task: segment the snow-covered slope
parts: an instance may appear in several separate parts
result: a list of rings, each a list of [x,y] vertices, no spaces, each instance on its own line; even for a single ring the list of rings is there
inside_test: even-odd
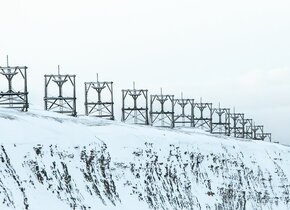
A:
[[[132,125],[88,117],[73,118],[48,112],[35,110],[24,113],[0,108],[0,209],[62,210],[77,209],[87,210],[126,209],[220,209],[290,209],[290,147],[265,142],[242,140],[211,135],[196,129],[166,129]]]

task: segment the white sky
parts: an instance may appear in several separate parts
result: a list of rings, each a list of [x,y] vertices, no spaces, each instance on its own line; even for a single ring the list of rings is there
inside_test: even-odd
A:
[[[132,81],[136,81],[137,87],[149,89],[149,94],[157,93],[162,86],[165,93],[179,95],[182,90],[187,97],[198,99],[202,96],[204,101],[212,102],[217,106],[220,101],[222,106],[231,108],[235,106],[237,112],[244,112],[246,116],[255,120],[257,124],[264,124],[266,132],[272,132],[274,140],[290,145],[290,5],[290,1],[246,0],[241,1],[225,0],[214,1],[200,0],[148,0],[144,1],[134,0],[52,0],[48,1],[38,0],[0,0],[0,65],[5,65],[5,56],[9,53],[11,65],[28,65],[30,101],[34,106],[43,106],[43,74],[57,73],[57,64],[61,65],[62,73],[77,74],[78,113],[84,113],[84,82],[93,80],[97,71],[101,79],[114,81],[117,119],[121,108],[121,88],[132,88]]]

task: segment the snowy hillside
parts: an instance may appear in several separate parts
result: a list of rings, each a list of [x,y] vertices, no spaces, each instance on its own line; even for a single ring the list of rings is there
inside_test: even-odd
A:
[[[285,146],[266,142],[242,140],[211,135],[196,129],[166,129],[132,125],[111,121],[87,117],[74,118],[43,111],[36,110],[25,113],[0,108],[0,209],[60,210],[80,209],[84,210],[139,209],[172,209],[176,210],[185,209],[229,210],[236,209],[290,209],[290,148]]]

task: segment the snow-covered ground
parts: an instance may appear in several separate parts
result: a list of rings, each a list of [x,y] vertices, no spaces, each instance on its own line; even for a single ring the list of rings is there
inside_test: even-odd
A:
[[[88,117],[81,117],[75,118],[44,111],[32,110],[26,113],[5,109],[0,109],[0,140],[1,144],[0,159],[0,209],[29,209],[33,210],[60,209],[106,210],[117,209],[255,209],[290,209],[290,148],[282,145],[267,142],[235,139],[228,137],[211,135],[201,130],[185,128],[168,129],[134,125]]]

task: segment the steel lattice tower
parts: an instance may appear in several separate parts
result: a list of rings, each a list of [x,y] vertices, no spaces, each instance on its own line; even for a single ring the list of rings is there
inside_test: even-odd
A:
[[[272,142],[272,134],[270,133],[263,133],[263,140],[269,140],[267,141]]]
[[[229,114],[230,120],[230,132],[231,136],[235,137],[236,138],[244,138],[245,136],[245,123],[244,118],[245,120],[244,113],[236,113],[234,108],[234,112]]]
[[[229,108],[221,108],[219,103],[219,107],[217,108],[213,108],[212,111],[212,132],[213,134],[217,134],[229,136],[230,134],[230,120],[229,116],[230,110]]]
[[[168,127],[172,128],[175,126],[174,121],[174,95],[164,95],[162,92],[162,88],[161,90],[161,94],[159,95],[150,95],[150,121],[151,125],[154,125],[164,127]]]
[[[17,66],[13,67],[9,66],[8,57],[7,55],[7,67],[0,67],[0,77],[1,75],[7,80],[8,84],[8,89],[0,92],[0,105],[1,107],[18,109],[19,110],[23,111],[27,111],[29,106],[28,100],[27,81],[27,67],[25,66]],[[22,90],[18,90],[16,91],[13,87],[13,78],[17,78],[23,82],[23,88]]]
[[[124,122],[126,121],[128,122],[133,121],[134,124],[140,124],[147,125],[149,124],[148,113],[148,90],[144,89],[136,89],[135,86],[135,82],[133,82],[133,89],[128,89],[122,90],[122,119],[120,119]],[[144,107],[140,106],[138,106],[138,100],[139,102],[142,100]],[[131,102],[129,106],[126,103],[127,101]]]
[[[194,127],[194,99],[184,99],[183,97],[183,93],[181,93],[181,98],[177,99],[174,99],[174,125],[177,126],[181,126]]]
[[[113,90],[113,82],[108,82],[106,81],[100,82],[97,73],[97,81],[95,82],[85,82],[85,114],[88,116],[92,116],[114,120],[114,111]],[[103,97],[105,96],[107,97],[104,101]]]
[[[200,102],[195,102],[194,105],[194,127],[204,129],[209,132],[212,132],[212,103],[206,103],[202,102],[202,98],[201,97]]]
[[[244,138],[251,139],[253,138],[253,129],[252,131],[253,125],[253,120],[251,119],[244,119],[245,125],[244,130],[245,128],[245,133],[243,134],[245,134]]]
[[[270,133],[265,133],[264,130],[264,126],[262,125],[256,125],[254,124],[252,128],[253,133],[252,135],[252,139],[255,140],[260,140],[264,141],[267,140],[271,142],[272,140],[272,134]]]
[[[75,75],[64,74],[60,74],[60,68],[58,65],[58,74],[56,75],[44,75],[45,81],[45,94],[44,98],[45,110],[49,110],[64,114],[70,115],[71,116],[75,116],[77,115],[76,108],[76,88]],[[49,87],[53,85],[51,84],[55,84],[58,90],[58,96],[50,96],[49,93]],[[63,89],[65,85],[66,84],[70,85],[70,88],[72,88],[72,92],[71,96],[64,96]]]

